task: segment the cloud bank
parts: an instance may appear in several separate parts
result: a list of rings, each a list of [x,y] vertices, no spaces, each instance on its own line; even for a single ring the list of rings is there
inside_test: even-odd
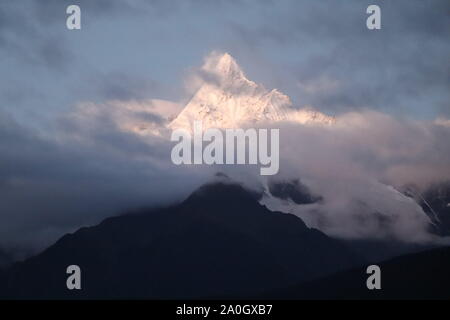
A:
[[[299,215],[308,225],[319,229],[331,235],[347,238],[368,238],[383,239],[390,238],[410,242],[419,242],[437,240],[430,233],[430,220],[417,203],[400,192],[406,185],[414,185],[419,190],[426,190],[432,183],[450,180],[450,148],[446,140],[450,138],[450,130],[433,123],[402,118],[400,119],[378,112],[367,110],[362,112],[355,112],[339,116],[333,125],[323,126],[285,124],[281,129],[281,170],[280,177],[288,181],[294,176],[300,178],[314,193],[323,197],[323,201],[311,205],[295,206],[291,203],[266,203],[273,209],[279,209]]]

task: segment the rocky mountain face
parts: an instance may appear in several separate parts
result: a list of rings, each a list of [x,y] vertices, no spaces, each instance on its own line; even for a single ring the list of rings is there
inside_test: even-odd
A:
[[[424,192],[418,200],[423,209],[430,217],[434,224],[434,229],[436,233],[442,236],[450,236],[450,182],[444,182],[442,183],[434,184]]]
[[[428,216],[431,222],[430,230],[437,235],[446,237],[450,235],[450,182],[448,181],[435,183],[422,190],[413,185],[402,186],[401,190],[405,195],[415,200],[420,205],[422,209]]]

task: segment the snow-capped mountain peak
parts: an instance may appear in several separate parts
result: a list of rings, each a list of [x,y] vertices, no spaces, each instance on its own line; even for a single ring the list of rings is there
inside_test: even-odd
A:
[[[225,54],[215,57],[208,59],[203,66],[202,69],[207,72],[213,73],[223,78],[227,78],[231,80],[238,80],[243,79],[247,80],[242,70],[237,63],[233,57],[230,54],[226,53]]]
[[[220,55],[213,55],[208,58],[200,70],[203,82],[199,89],[181,112],[168,126],[173,129],[182,128],[192,131],[194,120],[201,120],[203,124],[203,129],[212,128],[235,128],[262,122],[292,121],[301,123],[314,122],[328,123],[332,122],[332,118],[311,110],[298,110],[292,107],[290,98],[276,89],[269,91],[262,86],[246,78],[245,74],[232,56],[227,53]]]

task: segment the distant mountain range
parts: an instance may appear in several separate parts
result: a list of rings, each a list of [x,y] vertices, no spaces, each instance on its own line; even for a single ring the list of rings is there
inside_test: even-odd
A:
[[[376,245],[381,250],[389,250],[389,244],[372,244],[332,239],[318,230],[308,228],[299,218],[294,215],[270,211],[258,202],[262,194],[224,180],[203,186],[181,203],[165,208],[142,210],[107,219],[97,226],[81,229],[65,236],[39,255],[17,263],[0,273],[0,299],[134,299],[251,298],[313,299],[318,298],[342,299],[351,298],[450,298],[450,275],[450,248],[435,249],[396,258],[380,264],[382,271],[382,290],[373,292],[366,288],[366,267],[375,261],[368,259],[363,249],[372,250]],[[280,197],[290,196],[299,201],[312,201],[305,190],[297,181],[285,185],[272,185],[272,190]],[[66,267],[74,264],[80,266],[82,273],[82,290],[69,291],[66,287]]]
[[[183,202],[170,208],[147,210],[108,219],[94,227],[81,229],[73,234],[68,234],[42,253],[23,262],[17,263],[1,275],[0,296],[5,298],[189,298],[246,296],[284,287],[296,283],[325,276],[363,264],[364,260],[339,241],[330,238],[318,230],[310,229],[296,216],[270,211],[258,203],[259,194],[249,191],[238,185],[220,183],[203,186]],[[82,291],[70,291],[66,289],[66,267],[73,264],[79,265],[82,271]]]

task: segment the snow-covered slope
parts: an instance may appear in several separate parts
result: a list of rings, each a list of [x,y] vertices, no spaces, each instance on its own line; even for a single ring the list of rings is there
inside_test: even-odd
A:
[[[335,189],[331,191],[323,188],[320,195],[311,193],[307,186],[295,179],[278,182],[278,187],[275,191],[274,183],[266,185],[264,195],[259,202],[273,211],[288,213],[299,216],[309,227],[316,228],[332,236],[347,239],[357,239],[361,238],[374,239],[384,239],[388,238],[415,243],[425,243],[429,241],[438,241],[438,238],[428,232],[428,228],[433,223],[419,205],[411,198],[401,193],[391,186],[378,182],[367,182],[363,188],[353,188],[351,197],[347,197]]]
[[[178,116],[168,126],[173,129],[182,128],[190,130],[195,120],[201,120],[204,128],[235,128],[244,125],[251,125],[258,122],[292,121],[302,123],[314,122],[327,124],[332,123],[334,119],[323,114],[309,109],[297,110],[293,108],[289,97],[275,89],[270,91],[252,81],[248,80],[243,72],[231,55],[227,53],[208,58],[201,70],[204,80],[203,84]]]

